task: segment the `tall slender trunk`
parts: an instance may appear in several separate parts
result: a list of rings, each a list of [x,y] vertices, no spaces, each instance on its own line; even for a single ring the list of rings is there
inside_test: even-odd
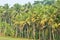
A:
[[[52,28],[52,32],[53,40],[55,40],[54,34],[54,30]]]
[[[44,30],[42,30],[42,40],[45,40]]]
[[[40,29],[39,31],[39,40],[40,40]]]
[[[23,39],[23,31],[21,31],[21,36]]]
[[[29,31],[27,27],[27,37],[29,40]]]
[[[49,37],[50,35],[49,40],[52,40],[52,29],[50,25],[49,30]]]
[[[17,37],[18,32],[17,25],[16,27],[16,32],[15,37]]]
[[[35,40],[35,24],[33,24],[33,39]]]
[[[5,19],[4,30],[3,28],[4,33],[3,33],[5,36],[6,29],[6,25],[5,27],[6,23],[6,19]]]

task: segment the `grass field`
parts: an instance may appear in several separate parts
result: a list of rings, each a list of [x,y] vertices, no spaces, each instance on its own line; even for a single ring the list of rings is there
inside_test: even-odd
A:
[[[31,39],[19,38],[17,38],[5,37],[0,36],[0,40],[31,40]]]

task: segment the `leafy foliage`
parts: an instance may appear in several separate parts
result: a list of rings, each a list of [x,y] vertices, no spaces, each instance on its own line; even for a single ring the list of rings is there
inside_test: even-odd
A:
[[[60,34],[59,36],[60,30],[60,8],[58,7],[60,7],[59,3],[60,3],[58,0],[57,1],[51,0],[52,1],[44,0],[42,1],[35,1],[34,4],[29,3],[24,5],[22,5],[18,4],[18,3],[13,6],[14,7],[9,7],[8,4],[3,5],[5,6],[0,6],[0,31],[1,35],[2,33],[7,36],[16,37],[30,38],[36,39],[34,38],[38,39],[43,40],[59,40],[60,39]],[[55,36],[59,37],[59,38],[55,38]]]

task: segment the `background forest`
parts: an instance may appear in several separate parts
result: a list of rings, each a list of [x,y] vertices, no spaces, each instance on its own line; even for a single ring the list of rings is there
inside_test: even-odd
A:
[[[12,37],[23,38],[33,39],[36,40],[34,39],[38,40],[36,39],[43,40],[60,40],[60,0],[45,0],[41,1],[35,1],[32,5],[29,1],[27,4],[22,5],[17,3],[15,4],[11,7],[10,8],[8,4],[3,5],[5,6],[0,6],[0,36],[8,36]]]

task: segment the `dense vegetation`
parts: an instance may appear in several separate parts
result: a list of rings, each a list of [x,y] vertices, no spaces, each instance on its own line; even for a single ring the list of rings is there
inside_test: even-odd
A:
[[[0,35],[3,36],[17,37],[24,38],[34,39],[45,40],[60,40],[60,0],[54,1],[56,0],[49,0],[51,1],[47,0],[42,0],[44,1],[35,1],[32,5],[29,1],[27,4],[23,5],[21,5],[17,3],[15,4],[11,7],[10,8],[8,4],[3,5],[5,6],[0,6]]]

